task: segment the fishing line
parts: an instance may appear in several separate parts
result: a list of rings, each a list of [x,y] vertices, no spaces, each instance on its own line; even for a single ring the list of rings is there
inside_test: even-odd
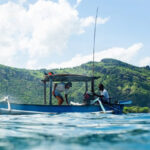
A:
[[[96,31],[97,19],[98,11],[98,7],[97,7],[95,19],[95,25],[94,30],[94,34],[93,47],[93,76],[94,78],[94,73],[95,63],[94,65],[95,57],[95,45],[96,35]]]

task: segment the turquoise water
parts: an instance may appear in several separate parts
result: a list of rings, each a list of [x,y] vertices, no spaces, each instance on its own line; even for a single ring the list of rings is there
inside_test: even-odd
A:
[[[95,113],[70,113],[68,114],[63,114],[41,115],[7,115],[0,115],[0,150],[34,150],[52,149],[53,150],[79,150],[83,149],[88,150],[98,149],[121,150],[146,150],[150,149],[150,114],[137,114],[119,115],[115,115]]]

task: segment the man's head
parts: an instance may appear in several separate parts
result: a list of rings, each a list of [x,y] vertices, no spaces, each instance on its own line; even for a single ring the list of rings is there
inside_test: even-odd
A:
[[[102,91],[104,90],[104,85],[100,83],[99,86],[99,90]]]
[[[73,83],[69,82],[65,84],[65,88],[70,89],[68,88],[72,87],[72,84]]]

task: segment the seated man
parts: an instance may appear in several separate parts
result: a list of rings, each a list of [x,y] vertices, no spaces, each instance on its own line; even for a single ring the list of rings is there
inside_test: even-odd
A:
[[[99,84],[99,92],[100,94],[99,95],[94,93],[94,95],[100,97],[100,100],[104,103],[109,103],[109,95],[106,89],[104,89],[104,85],[103,84]]]
[[[65,95],[66,103],[69,104],[68,101],[68,96],[69,88],[72,87],[72,83],[70,82],[66,83],[67,84],[63,83],[59,83],[54,85],[53,95],[57,98],[58,102],[58,105],[61,105],[64,101],[64,100],[61,94],[63,92],[65,92]]]

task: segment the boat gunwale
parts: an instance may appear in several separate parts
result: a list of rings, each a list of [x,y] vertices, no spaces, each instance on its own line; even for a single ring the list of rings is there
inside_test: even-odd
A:
[[[48,107],[70,107],[74,106],[79,107],[86,107],[84,106],[88,107],[92,107],[96,106],[97,107],[98,106],[99,108],[99,105],[50,105],[46,104],[48,105],[40,104],[25,104],[15,103],[11,103],[9,104],[16,105],[20,105],[31,106],[35,106]],[[102,105],[106,106],[104,105],[109,106],[111,106],[109,107],[116,105],[121,106],[125,104],[105,104],[105,103]],[[7,102],[0,102],[0,104],[7,104]]]

